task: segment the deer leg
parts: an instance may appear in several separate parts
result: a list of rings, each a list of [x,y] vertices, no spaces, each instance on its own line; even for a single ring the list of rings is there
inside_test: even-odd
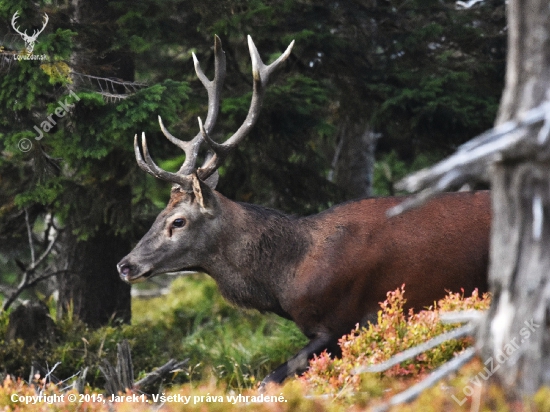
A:
[[[263,391],[266,385],[271,382],[279,384],[283,382],[287,377],[295,375],[300,375],[308,369],[308,361],[315,355],[320,354],[323,350],[328,349],[329,351],[333,350],[339,353],[339,348],[337,344],[337,340],[332,336],[323,334],[315,337],[303,348],[299,352],[286,362],[278,367],[266,377],[265,377],[258,390]],[[333,355],[336,353],[330,353]]]

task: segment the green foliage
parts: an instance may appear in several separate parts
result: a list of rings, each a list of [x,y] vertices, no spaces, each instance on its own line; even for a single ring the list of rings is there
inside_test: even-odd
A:
[[[242,144],[226,163],[219,186],[220,191],[231,198],[248,202],[263,204],[289,212],[304,214],[317,212],[328,207],[331,199],[335,201],[339,200],[337,188],[324,178],[329,169],[323,154],[330,145],[335,130],[332,124],[322,117],[326,114],[330,100],[327,88],[318,81],[310,79],[302,75],[297,74],[283,78],[268,90],[263,109],[263,113],[250,137],[247,145]],[[245,116],[250,103],[250,92],[240,97],[223,99],[222,112],[227,115],[228,130],[236,131]],[[251,161],[257,164],[248,174],[242,171],[251,168],[246,164]],[[278,189],[287,186],[283,194]],[[303,176],[298,181],[294,176]],[[294,181],[291,185],[284,183]],[[235,175],[239,180],[235,181]]]
[[[400,159],[395,150],[389,153],[381,155],[379,160],[376,161],[373,173],[373,193],[377,196],[393,196],[397,194],[394,188],[394,184],[407,175],[411,173],[431,165],[441,158],[437,153],[422,153],[415,157],[413,162],[410,164]]]
[[[47,87],[48,77],[39,69],[37,61],[23,61],[16,63],[18,64],[16,72],[11,75],[3,76],[0,82],[0,103],[3,110],[2,123],[7,126],[7,118],[6,114],[14,111],[16,112],[31,109],[36,103],[36,95],[43,89]]]
[[[221,297],[213,280],[203,275],[194,275],[178,279],[173,282],[170,295],[143,301],[134,301],[133,312],[136,325],[151,325],[178,335],[180,340],[179,357],[189,357],[194,379],[205,379],[212,374],[220,381],[232,388],[251,388],[270,371],[287,359],[307,341],[293,323],[272,315],[260,314],[255,311],[245,311],[233,308]]]
[[[38,347],[27,347],[20,341],[4,342],[7,328],[7,313],[0,315],[0,355],[2,369],[17,376],[28,377],[30,364],[35,361],[44,366],[61,362],[54,374],[65,379],[84,367],[91,367],[88,383],[94,387],[100,387],[103,379],[97,368],[103,358],[114,364],[116,360],[116,344],[126,338],[130,343],[136,377],[141,376],[173,358],[181,360],[189,358],[188,369],[176,377],[176,382],[207,380],[209,376],[215,376],[219,383],[233,389],[253,388],[270,371],[285,361],[307,341],[292,323],[272,315],[263,315],[253,311],[243,311],[229,306],[220,295],[213,280],[203,275],[193,275],[175,280],[168,295],[147,300],[137,299],[133,302],[133,325],[110,325],[94,330],[87,327],[69,312],[55,322],[55,340]],[[53,319],[57,318],[53,300],[50,306]]]
[[[29,367],[34,360],[43,365],[61,362],[56,371],[57,376],[64,378],[87,366],[92,366],[89,382],[93,387],[102,386],[102,380],[97,367],[104,357],[115,363],[116,345],[124,338],[130,342],[136,375],[142,375],[163,364],[170,358],[182,359],[189,358],[188,369],[177,378],[176,382],[192,380],[195,384],[214,376],[217,382],[233,389],[254,388],[261,379],[305,344],[306,340],[292,323],[275,317],[236,309],[228,305],[218,293],[215,283],[204,276],[194,275],[177,279],[167,296],[145,300],[134,300],[134,320],[132,325],[108,326],[94,330],[88,328],[69,313],[56,321],[55,340],[38,347],[26,347],[22,341],[3,342],[7,326],[7,314],[0,315],[0,359],[4,359],[3,368],[18,376],[27,376]],[[475,292],[469,299],[459,294],[451,294],[438,303],[436,311],[409,312],[407,317],[403,310],[404,300],[402,288],[389,294],[378,315],[378,324],[356,330],[340,340],[343,354],[341,359],[332,359],[325,353],[313,360],[310,369],[302,379],[315,393],[330,393],[367,387],[369,383],[350,373],[356,366],[384,361],[395,354],[452,328],[438,322],[439,312],[472,309],[484,310],[488,305],[488,297],[479,298]],[[451,358],[455,353],[468,345],[468,339],[449,342],[386,372],[385,377],[411,377],[425,373]],[[52,313],[55,319],[54,308],[50,302]]]
[[[171,133],[186,140],[197,133],[196,117],[206,115],[206,95],[194,72],[191,54],[195,52],[210,79],[213,73],[212,35],[220,34],[229,64],[219,120],[213,138],[221,142],[238,128],[248,109],[251,88],[250,63],[245,36],[251,34],[264,60],[269,63],[295,38],[294,52],[280,72],[273,77],[257,127],[222,166],[219,190],[233,200],[257,203],[299,214],[311,214],[343,200],[342,190],[326,180],[332,169],[338,126],[349,120],[371,123],[381,135],[378,154],[383,170],[378,166],[375,193],[391,193],[393,182],[406,171],[416,168],[415,157],[431,161],[449,152],[458,144],[491,125],[502,84],[504,61],[504,8],[489,0],[471,10],[456,11],[453,1],[360,3],[315,2],[215,1],[152,0],[105,2],[104,7],[84,5],[77,25],[65,5],[48,2],[28,3],[10,0],[0,6],[0,15],[7,23],[18,9],[26,25],[38,24],[46,11],[51,18],[34,51],[48,55],[49,61],[18,61],[3,70],[0,86],[0,173],[3,177],[0,199],[0,214],[0,227],[10,227],[2,242],[24,251],[21,220],[13,220],[22,207],[33,208],[32,222],[51,212],[81,239],[89,238],[104,225],[127,242],[136,241],[166,200],[169,185],[154,181],[136,167],[132,153],[132,137],[145,130],[154,159],[161,165],[176,171],[184,156],[162,137],[156,121],[160,114]],[[46,118],[67,95],[70,87],[80,98],[73,109],[38,143],[33,127]],[[127,81],[146,81],[150,87],[108,89],[105,82],[80,79],[72,84],[74,72]],[[34,143],[31,151],[22,154],[17,145],[24,138]],[[101,92],[130,93],[126,99],[108,100]],[[16,35],[14,43],[1,43],[6,50],[23,44]]]
[[[50,77],[50,84],[63,83],[71,83],[70,74],[70,67],[66,63],[62,62],[55,62],[53,63],[47,63],[41,64],[40,68]]]
[[[63,63],[68,66],[67,62],[71,56],[71,51],[74,38],[77,34],[77,32],[67,29],[57,28],[54,33],[48,34],[45,40],[41,34],[40,41],[36,45],[35,49],[32,53],[37,54],[46,54],[49,58],[48,62]],[[61,72],[66,72],[66,70],[62,68]],[[52,85],[58,82],[52,81]]]

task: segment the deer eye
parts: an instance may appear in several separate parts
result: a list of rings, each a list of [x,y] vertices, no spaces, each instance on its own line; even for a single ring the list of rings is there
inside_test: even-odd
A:
[[[177,218],[179,219],[175,219],[172,223],[172,227],[177,228],[183,227],[184,226],[186,222],[185,219],[181,218]]]

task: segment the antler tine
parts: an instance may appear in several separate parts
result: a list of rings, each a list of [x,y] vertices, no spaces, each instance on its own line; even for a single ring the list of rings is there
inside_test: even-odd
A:
[[[215,36],[214,50],[215,60],[215,73],[212,81],[209,80],[201,69],[200,64],[195,54],[192,54],[196,73],[199,79],[207,91],[208,97],[208,110],[206,120],[206,128],[210,133],[215,124],[219,110],[221,93],[226,73],[226,62],[225,53],[222,48],[220,37]],[[177,173],[184,176],[191,174],[194,169],[199,150],[203,140],[203,135],[200,131],[191,141],[184,141],[177,138],[170,133],[165,127],[159,115],[159,123],[161,130],[168,140],[183,150],[186,156],[184,162]]]
[[[158,118],[160,128],[163,133],[168,140],[177,146],[184,151],[185,155],[185,160],[177,174],[186,175],[191,173],[195,166],[196,160],[202,140],[202,135],[198,134],[190,141],[183,141],[173,136],[165,127],[163,123],[160,114]]]
[[[174,183],[178,184],[184,188],[191,183],[190,177],[166,171],[157,166],[150,156],[146,141],[145,133],[142,133],[141,145],[143,152],[143,157],[141,154],[139,147],[137,133],[134,137],[134,151],[137,163],[141,169],[155,177]]]
[[[206,120],[204,125],[199,117],[199,133],[190,141],[183,141],[171,135],[165,127],[159,115],[159,123],[161,130],[168,140],[182,149],[186,153],[186,158],[178,173],[173,173],[163,170],[155,164],[149,153],[144,132],[142,136],[142,155],[137,140],[137,134],[134,138],[134,150],[138,166],[148,173],[158,178],[178,184],[186,189],[191,181],[190,175],[195,167],[196,160],[201,143],[204,139],[213,151],[215,155],[205,161],[205,165],[197,170],[199,178],[206,180],[214,173],[230,151],[247,135],[256,122],[262,103],[269,77],[291,53],[294,42],[293,40],[283,54],[271,64],[266,66],[262,61],[251,37],[248,35],[248,44],[252,62],[253,81],[253,93],[248,114],[244,122],[236,132],[223,144],[216,143],[209,136],[216,122],[220,104],[221,89],[225,78],[226,70],[225,54],[222,49],[219,37],[215,35],[215,73],[214,78],[211,82],[203,72],[195,55],[193,54],[194,65],[198,77],[208,92],[208,111]]]
[[[198,121],[199,125],[200,133],[202,137],[207,143],[214,152],[214,155],[221,153],[225,154],[225,152],[228,152],[228,148],[222,144],[220,144],[214,141],[210,138],[209,134],[205,128],[204,127],[202,121],[200,117],[198,117]],[[210,160],[209,158],[208,161]]]
[[[205,125],[206,130],[210,133],[212,130],[216,122],[219,109],[221,93],[226,74],[226,61],[225,52],[223,51],[220,38],[216,34],[215,39],[214,49],[215,57],[215,73],[213,81],[208,80],[201,68],[199,62],[194,53],[193,55],[195,70],[199,79],[206,89],[208,94],[208,110]]]
[[[269,80],[269,76],[279,67],[281,63],[285,61],[290,55],[295,42],[294,40],[290,43],[285,52],[280,55],[274,62],[267,66],[263,63],[261,59],[258,51],[250,35],[248,35],[248,41],[249,51],[251,56],[253,68],[253,74],[255,81],[259,79],[262,83],[264,90]]]
[[[214,173],[223,161],[227,155],[249,132],[256,123],[261,107],[266,88],[269,81],[269,76],[287,59],[291,52],[294,44],[294,39],[290,44],[282,55],[271,64],[267,65],[264,64],[254,43],[250,35],[247,38],[252,63],[253,85],[253,93],[249,110],[246,119],[237,131],[227,141],[222,144],[215,143],[210,139],[208,127],[202,127],[202,123],[199,117],[199,126],[201,129],[201,134],[215,154],[205,165],[198,170],[199,177],[204,180]]]
[[[143,170],[148,173],[152,175],[153,175],[152,171],[150,169],[144,161],[140,151],[137,139],[138,139],[138,135],[136,134],[135,133],[134,140],[134,152],[138,166]]]

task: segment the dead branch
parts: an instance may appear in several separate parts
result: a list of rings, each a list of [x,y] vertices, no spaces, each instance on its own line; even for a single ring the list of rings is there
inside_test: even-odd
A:
[[[133,388],[133,368],[129,344],[127,340],[123,340],[121,343],[117,344],[117,365],[115,369],[107,360],[103,360],[103,366],[98,367],[104,376],[106,381],[105,386],[107,396],[123,393]]]
[[[52,383],[56,385],[62,381],[53,374],[55,370],[62,362],[57,362],[51,369],[46,361],[46,367],[41,366],[38,362],[33,362],[31,368],[29,379],[29,383],[35,381],[37,375],[43,379],[44,379],[44,384]]]
[[[466,325],[440,335],[422,344],[404,351],[394,356],[388,360],[380,364],[367,366],[358,368],[352,372],[354,374],[383,372],[394,366],[399,364],[404,361],[414,358],[422,353],[447,341],[467,336],[473,336],[483,316],[483,312],[474,310],[444,313],[440,315],[442,323],[461,323],[468,322]],[[460,368],[474,357],[476,353],[476,349],[473,347],[465,349],[462,353],[435,370],[425,379],[393,397],[385,404],[374,409],[380,412],[388,410],[392,406],[411,401],[415,399],[420,393],[436,384],[440,380],[446,377]]]
[[[116,370],[121,382],[123,388],[133,388],[134,384],[134,377],[133,366],[131,358],[131,352],[129,344],[127,340],[123,340],[120,344],[117,344],[117,366]]]
[[[428,377],[404,391],[394,396],[386,403],[374,409],[375,411],[380,412],[387,411],[391,407],[403,403],[410,402],[420,395],[425,390],[433,386],[442,379],[455,372],[472,359],[476,353],[475,348],[470,347],[454,358],[432,372]]]
[[[441,323],[446,324],[465,323],[469,322],[473,322],[477,325],[481,320],[485,312],[478,310],[466,310],[462,311],[457,311],[444,313],[440,313],[439,316]]]
[[[74,389],[80,394],[84,393],[86,383],[86,379],[88,368],[89,367],[85,367],[85,368],[69,377],[58,383],[58,387],[63,384],[64,384],[72,379],[74,379],[72,383],[60,389],[61,392],[70,391],[68,390]]]
[[[28,271],[24,271],[22,279],[20,283],[13,293],[3,302],[2,308],[2,312],[6,311],[22,292],[28,287],[29,277],[30,275]]]
[[[470,182],[489,180],[489,170],[492,164],[508,159],[534,158],[540,160],[550,158],[550,154],[546,148],[550,135],[550,99],[538,106],[524,113],[519,119],[506,122],[489,130],[459,147],[456,153],[430,168],[423,169],[404,178],[395,186],[399,189],[414,192],[421,192],[389,210],[386,214],[391,217],[421,205],[437,194]],[[542,126],[536,138],[532,138],[527,132],[529,128],[542,122]]]
[[[127,340],[123,340],[121,343],[117,344],[117,365],[115,369],[107,360],[103,360],[103,366],[99,367],[106,380],[105,388],[107,396],[120,393],[124,393],[128,390],[140,391],[141,388],[145,388],[154,384],[158,381],[163,379],[166,375],[177,371],[187,363],[189,359],[179,362],[171,358],[167,363],[151,372],[140,380],[134,383],[132,358],[129,344]]]
[[[151,372],[141,379],[134,384],[135,389],[145,388],[152,385],[161,380],[167,375],[181,370],[181,368],[187,364],[190,358],[188,358],[180,362],[174,359],[170,359],[167,363]]]
[[[33,240],[32,229],[29,222],[29,217],[27,208],[24,209],[25,215],[25,220],[27,231],[31,256],[31,266],[35,266],[35,254]]]
[[[109,396],[113,394],[117,394],[120,392],[125,393],[127,389],[123,387],[120,381],[120,379],[117,375],[116,370],[107,360],[104,360],[102,366],[99,366],[100,371],[103,375],[105,379],[105,387],[106,395]]]
[[[118,101],[123,100],[130,96],[129,94],[117,94],[109,93],[101,91],[102,92],[98,92],[104,99],[107,103],[113,103]]]
[[[30,281],[31,272],[27,271],[24,272],[22,280],[16,289],[10,288],[10,295],[4,302],[2,306],[1,312],[6,311],[13,303],[23,291],[29,288],[34,286],[38,283],[42,281],[66,272],[68,271],[64,269],[59,271],[49,272],[41,275],[31,280]]]
[[[144,83],[104,77],[100,77],[81,73],[72,71],[71,74],[74,77],[78,77],[82,83],[86,83],[104,97],[105,100],[110,103],[125,99],[142,88],[147,87],[147,84]],[[125,93],[119,93],[122,88]]]
[[[31,287],[44,280],[67,271],[67,269],[52,271],[35,276],[36,270],[45,260],[50,254],[58,239],[61,229],[56,229],[55,233],[45,249],[40,256],[36,260],[35,254],[32,230],[29,219],[27,210],[25,208],[25,221],[27,229],[29,245],[31,252],[31,264],[27,267],[19,261],[17,261],[18,266],[23,270],[22,278],[18,286],[14,289],[3,303],[0,311],[2,312],[7,310],[23,291]]]

